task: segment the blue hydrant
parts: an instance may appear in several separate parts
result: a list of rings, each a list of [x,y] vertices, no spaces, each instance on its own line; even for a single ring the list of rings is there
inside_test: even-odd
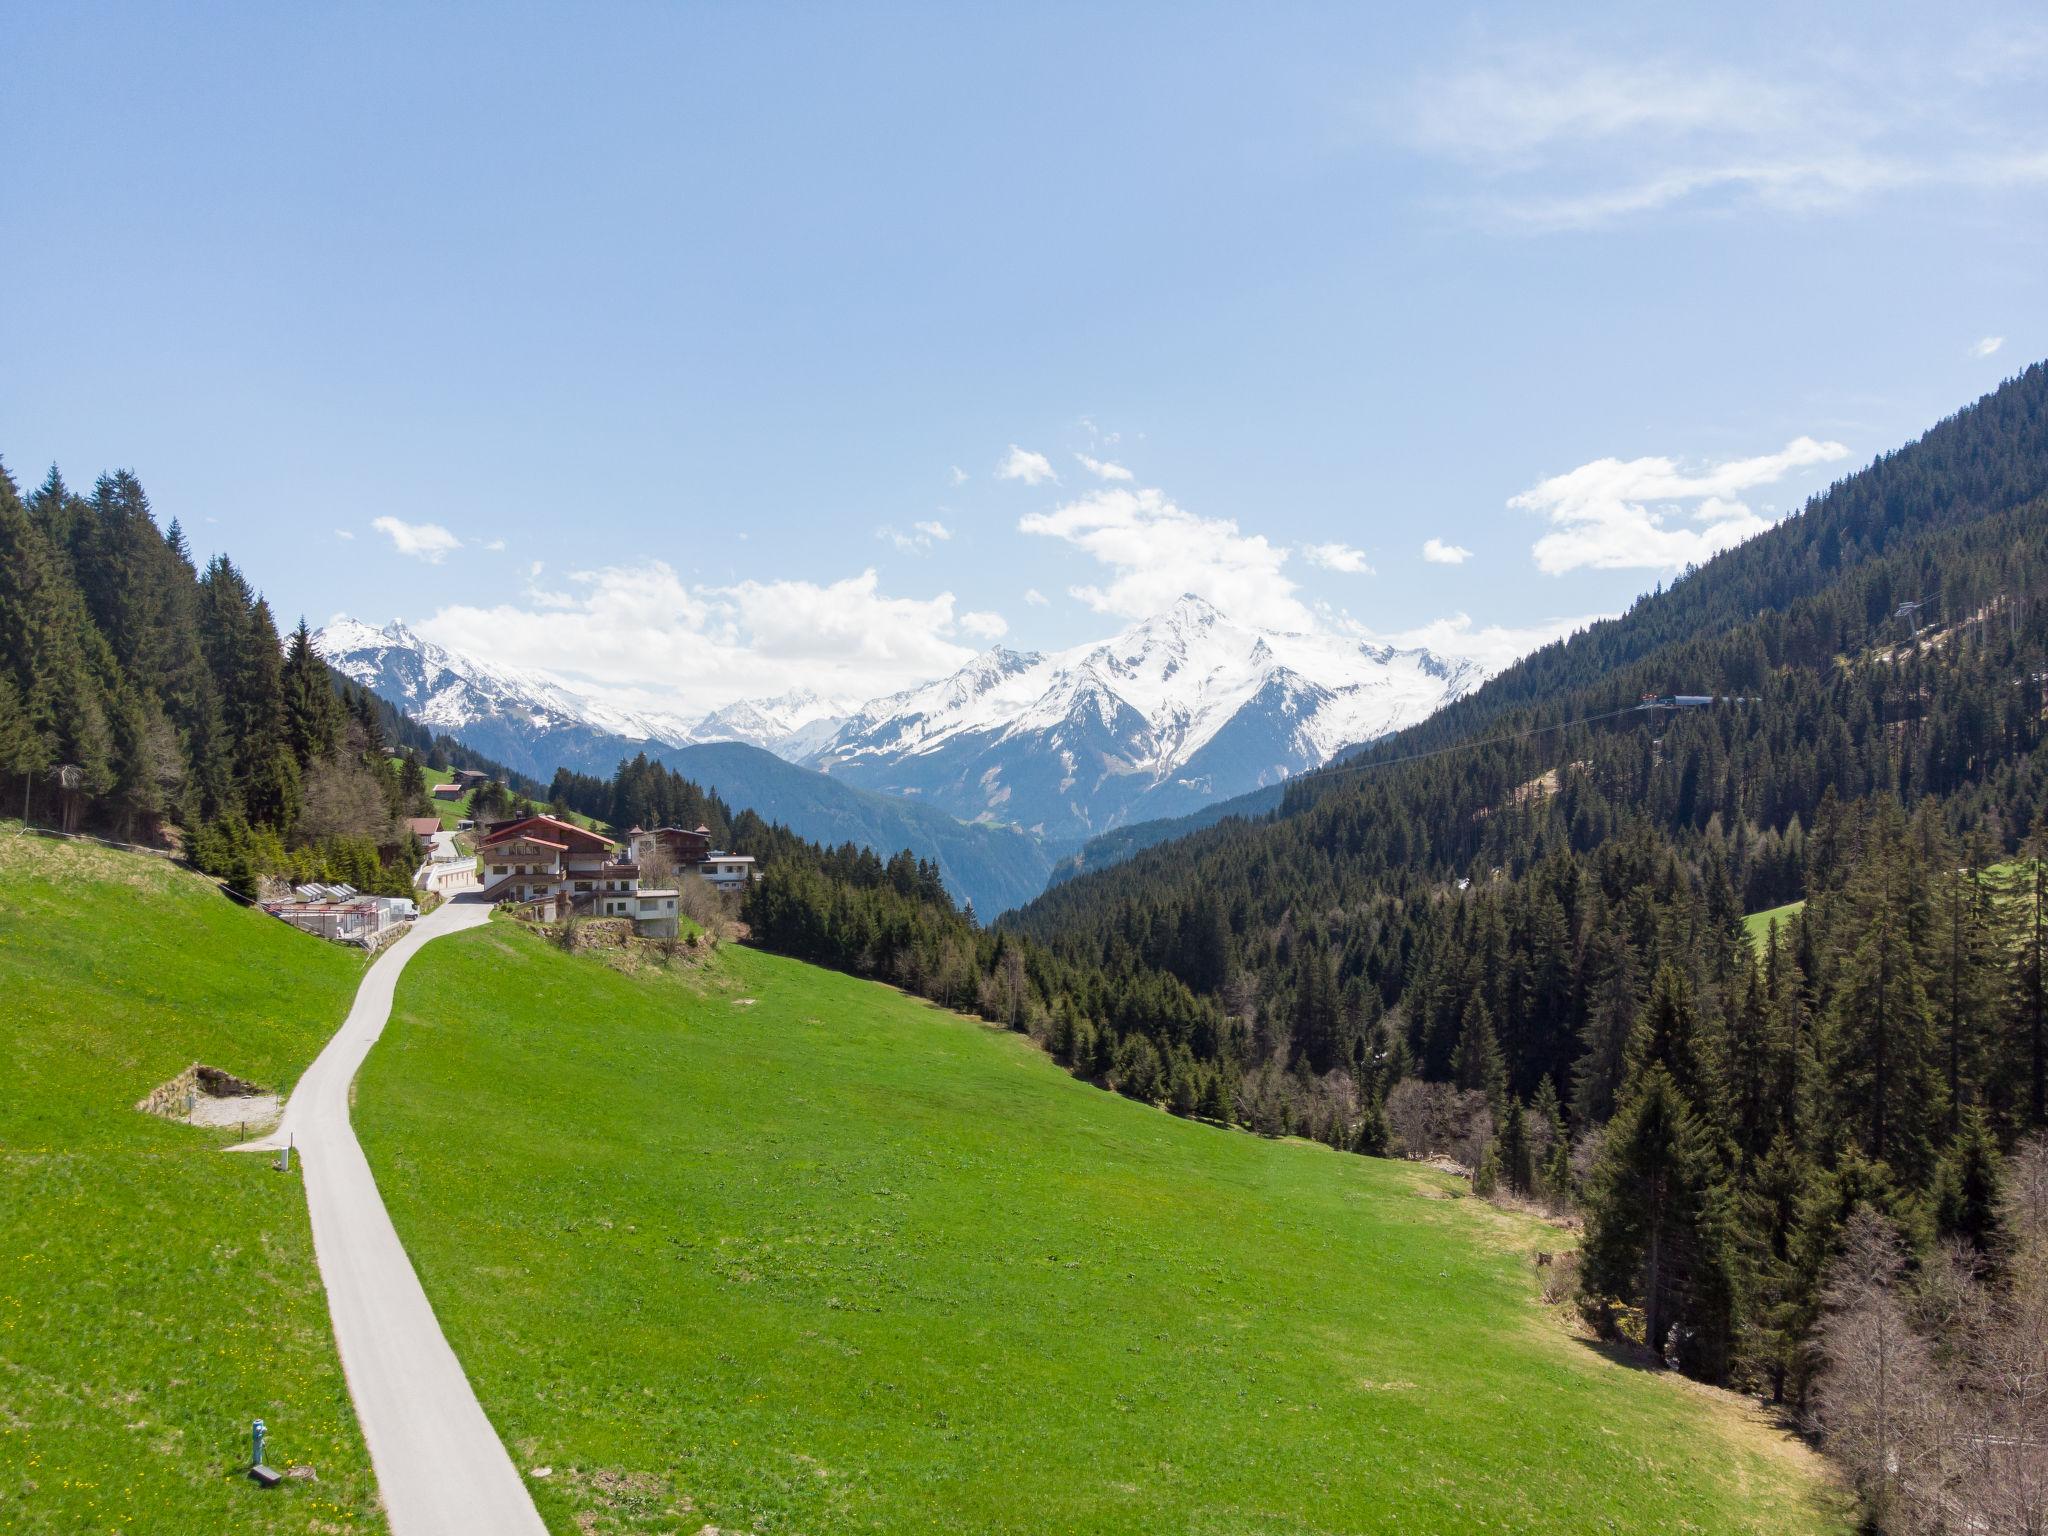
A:
[[[253,1421],[252,1428],[253,1453],[251,1465],[261,1467],[264,1463],[266,1428],[264,1421],[259,1418]]]

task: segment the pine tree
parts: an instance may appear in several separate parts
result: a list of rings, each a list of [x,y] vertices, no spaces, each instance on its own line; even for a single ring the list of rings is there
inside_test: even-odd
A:
[[[1714,1061],[1703,1041],[1700,1014],[1692,986],[1680,968],[1668,963],[1659,967],[1646,1000],[1629,1037],[1626,1056],[1628,1081],[1634,1081],[1651,1065],[1662,1065],[1688,1103],[1721,1101]]]
[[[1938,1234],[1967,1242],[1981,1255],[1992,1255],[1999,1248],[2002,1197],[1999,1152],[1985,1112],[1974,1104],[1963,1112],[1958,1133],[1942,1157],[1935,1176],[1932,1196]]]
[[[1505,1062],[1495,1035],[1491,1014],[1482,998],[1475,991],[1465,1006],[1453,1066],[1458,1087],[1483,1091],[1498,1115],[1505,1103],[1507,1078]]]
[[[1627,1073],[1627,1049],[1639,1007],[1633,953],[1622,931],[1604,924],[1596,927],[1588,944],[1587,961],[1589,999],[1578,1059],[1572,1070],[1574,1120],[1583,1127],[1602,1124],[1612,1115]]]
[[[1662,1356],[1675,1337],[1680,1357],[1693,1371],[1714,1380],[1725,1372],[1734,1323],[1735,1282],[1725,1203],[1710,1139],[1662,1062],[1651,1062],[1634,1082],[1612,1121],[1589,1184],[1585,1252],[1586,1282],[1594,1294],[1615,1297],[1644,1310],[1646,1342]]]
[[[1891,804],[1868,838],[1861,865],[1847,894],[1856,938],[1839,974],[1823,1032],[1822,1056],[1832,1109],[1842,1133],[1868,1157],[1888,1164],[1910,1184],[1921,1185],[1933,1169],[1936,1132],[1945,1117],[1936,1029],[1926,995],[1924,966],[1914,936],[1933,931],[1898,830],[1898,808]]]
[[[302,616],[290,639],[282,673],[286,739],[301,770],[335,753],[341,741],[345,716],[330,682],[327,668],[313,647],[307,623]]]
[[[1499,1162],[1502,1176],[1511,1190],[1518,1195],[1528,1195],[1534,1189],[1535,1177],[1531,1145],[1522,1101],[1510,1095],[1499,1139]]]
[[[1739,1197],[1739,1233],[1748,1281],[1741,1351],[1750,1369],[1769,1383],[1772,1402],[1782,1402],[1801,1342],[1806,1321],[1801,1311],[1802,1285],[1795,1250],[1803,1201],[1807,1198],[1812,1169],[1791,1138],[1781,1133],[1751,1170]]]

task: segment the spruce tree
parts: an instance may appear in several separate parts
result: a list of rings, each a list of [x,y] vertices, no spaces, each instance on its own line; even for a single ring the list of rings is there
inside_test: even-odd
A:
[[[1984,1109],[1973,1104],[1963,1112],[1958,1133],[1941,1158],[1933,1185],[1933,1204],[1937,1230],[1941,1236],[1965,1241],[1981,1255],[1991,1255],[1999,1249],[2002,1198],[1999,1151]]]
[[[1662,1062],[1652,1062],[1633,1080],[1609,1128],[1587,1190],[1585,1273],[1590,1291],[1643,1308],[1646,1343],[1662,1357],[1676,1338],[1680,1360],[1711,1380],[1724,1374],[1734,1327],[1735,1281],[1727,1211],[1711,1140]]]
[[[1505,1062],[1495,1035],[1491,1014],[1482,998],[1475,991],[1465,1006],[1453,1067],[1459,1088],[1483,1091],[1498,1117],[1504,1108],[1507,1080]]]
[[[1936,1134],[1946,1115],[1936,1027],[1926,994],[1925,971],[1915,932],[1932,935],[1925,905],[1914,898],[1918,888],[1895,804],[1888,803],[1867,841],[1860,867],[1847,894],[1855,938],[1838,974],[1822,1037],[1822,1060],[1832,1111],[1842,1134],[1867,1157],[1890,1165],[1909,1185],[1922,1186],[1933,1169]]]
[[[1533,1191],[1535,1180],[1535,1172],[1524,1108],[1520,1099],[1510,1095],[1499,1138],[1499,1161],[1502,1176],[1511,1190],[1518,1195],[1527,1195]]]

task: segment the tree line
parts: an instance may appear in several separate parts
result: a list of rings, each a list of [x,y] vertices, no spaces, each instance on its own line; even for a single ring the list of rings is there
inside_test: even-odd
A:
[[[421,852],[399,819],[430,809],[416,760],[410,778],[388,757],[390,706],[334,673],[316,653],[304,621],[283,637],[267,602],[225,554],[197,566],[178,522],[159,529],[140,481],[125,470],[98,478],[89,495],[72,490],[55,468],[27,498],[0,468],[0,776],[13,785],[9,810],[43,824],[149,843],[180,835],[189,860],[247,894],[273,879],[343,881],[372,892],[404,893]]]

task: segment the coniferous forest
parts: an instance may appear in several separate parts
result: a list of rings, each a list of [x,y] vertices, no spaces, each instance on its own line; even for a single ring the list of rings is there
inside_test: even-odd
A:
[[[2041,1508],[2039,1425],[2048,1421],[2044,1128],[2048,1120],[2048,370],[2038,366],[1910,446],[1836,485],[1793,518],[1570,641],[1544,648],[1444,714],[1291,787],[1277,811],[1212,825],[1056,887],[988,932],[858,856],[781,861],[747,906],[763,941],[1028,1028],[1078,1073],[1169,1108],[1356,1149],[1457,1158],[1482,1192],[1540,1200],[1584,1220],[1580,1299],[1593,1322],[1703,1379],[1740,1384],[1809,1414],[1887,1524],[1904,1530],[1931,1510]],[[1857,1339],[1895,1324],[1922,1367],[1873,1387]],[[1645,696],[1712,695],[1705,709],[1638,708]],[[1893,1426],[1872,1439],[1870,1393],[1893,1394]]]
[[[177,836],[191,862],[246,895],[267,879],[344,881],[370,893],[405,894],[421,851],[399,818],[429,813],[422,759],[503,774],[499,767],[430,732],[330,669],[314,652],[304,620],[283,637],[268,604],[225,555],[196,566],[177,521],[159,530],[141,483],[127,471],[100,477],[90,495],[77,494],[54,469],[26,500],[0,470],[0,783],[8,783],[6,812],[34,823],[145,844]]]

